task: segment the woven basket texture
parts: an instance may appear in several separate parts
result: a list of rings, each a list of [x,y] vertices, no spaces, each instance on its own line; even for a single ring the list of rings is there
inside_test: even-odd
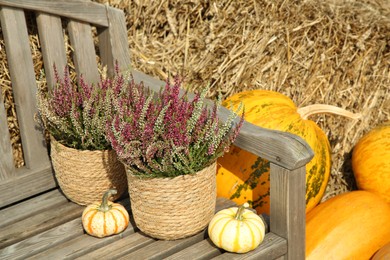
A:
[[[101,200],[102,196],[108,189],[113,188],[117,189],[117,194],[111,197],[113,201],[117,199],[126,191],[127,187],[126,173],[123,164],[117,158],[115,151],[111,150],[99,151],[79,150],[67,147],[59,143],[53,138],[51,138],[51,158],[56,178],[61,189],[65,196],[72,201],[80,205],[87,205]]]
[[[175,240],[193,235],[203,230],[208,224],[215,213],[216,197],[216,163],[215,163],[193,175],[185,175],[172,178],[143,178],[132,174],[131,169],[127,167],[127,174],[132,213],[135,222],[138,228],[146,234],[152,237],[165,240]]]

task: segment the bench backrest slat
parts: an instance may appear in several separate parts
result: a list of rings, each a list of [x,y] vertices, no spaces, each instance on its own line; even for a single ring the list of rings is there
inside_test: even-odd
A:
[[[47,86],[50,87],[55,84],[55,79],[53,67],[54,63],[57,69],[61,76],[63,71],[67,63],[65,48],[64,37],[62,26],[61,17],[44,13],[39,13],[37,16],[37,23],[39,35],[39,39],[41,44],[43,60],[44,61],[45,77],[47,82]]]
[[[15,172],[14,162],[11,145],[10,137],[7,120],[6,113],[4,106],[2,95],[0,95],[0,151],[0,181],[9,178],[13,176]]]
[[[93,83],[97,83],[100,79],[97,64],[96,55],[91,28],[90,24],[71,20],[68,24],[68,29],[71,45],[73,49],[72,55],[78,77],[82,74],[84,79],[86,82]]]
[[[131,63],[130,54],[128,44],[126,22],[125,17],[123,12],[117,9],[107,7],[107,14],[109,22],[110,27],[102,27],[98,28],[98,34],[100,55],[102,64],[107,65],[108,73],[109,75],[113,75],[114,72],[115,62],[118,62],[119,67],[122,71],[126,71],[130,69]]]
[[[14,100],[19,124],[25,164],[28,169],[37,168],[42,168],[49,167],[50,163],[41,129],[37,125],[34,119],[36,108],[36,82],[33,62],[30,48],[24,11],[19,9],[5,7],[0,10],[1,24],[5,42],[10,74],[11,78]]]
[[[2,0],[2,5],[20,8],[22,9],[38,11],[56,15],[90,23],[101,26],[108,27],[108,20],[106,14],[106,10],[105,6],[100,4],[89,1],[71,1],[65,0],[61,1],[45,0]]]

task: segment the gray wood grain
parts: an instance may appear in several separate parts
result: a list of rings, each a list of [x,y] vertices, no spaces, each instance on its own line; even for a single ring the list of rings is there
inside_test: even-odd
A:
[[[116,259],[139,249],[155,241],[154,239],[140,233],[134,233],[130,235],[120,239],[114,243],[109,244],[77,258],[75,258],[79,260],[102,259]]]
[[[275,130],[265,129],[245,121],[234,144],[273,163],[277,164],[291,170],[298,168],[307,164],[314,155],[309,145],[300,137],[289,133]],[[225,108],[221,108],[219,116],[222,120],[226,120],[229,111]]]
[[[134,233],[134,227],[130,224],[126,230],[119,234],[103,238],[99,238],[95,237],[85,234],[80,235],[70,240],[65,241],[65,242],[51,247],[46,250],[32,256],[28,258],[31,259],[74,259],[105,246],[113,243]],[[81,224],[77,229],[83,230]]]
[[[54,70],[53,66],[55,65],[61,76],[67,62],[65,48],[64,37],[61,20],[60,16],[51,15],[43,13],[39,13],[37,16],[37,23],[39,35],[39,39],[41,44],[41,50],[44,62],[45,76],[47,82],[47,86],[50,88],[56,83],[55,79]]]
[[[287,241],[279,236],[273,233],[267,233],[262,243],[254,250],[244,254],[240,254],[225,252],[225,253],[211,259],[217,259],[219,260],[224,259],[228,260],[232,259],[236,260],[237,259],[241,259],[262,260],[275,259],[285,254],[287,250]]]
[[[99,4],[89,1],[76,0],[68,1],[37,0],[0,0],[0,5],[19,8],[28,10],[32,10],[42,12],[59,16],[63,16],[90,23],[103,26],[108,26],[108,21],[106,15],[105,16],[106,11],[104,5]]]
[[[4,105],[2,94],[0,94],[0,156],[0,181],[5,180],[12,177],[15,172],[14,161],[12,151],[12,147],[10,139],[10,135],[7,122],[7,117]]]
[[[205,235],[204,232],[198,234],[187,238],[171,241],[158,240],[139,249],[129,254],[123,256],[118,259],[160,259],[164,258],[185,248],[195,243],[199,242],[203,240]]]
[[[58,189],[51,191],[43,194],[43,195],[35,197],[29,200],[21,202],[12,206],[6,208],[0,211],[0,228],[15,223],[19,222],[38,213],[45,211],[50,208],[57,207],[62,204],[69,202]]]
[[[53,254],[59,254],[52,251],[59,251],[63,252],[65,247],[68,251],[64,255],[71,255],[73,259],[78,255],[83,254],[95,249],[94,244],[102,246],[122,238],[130,234],[134,233],[134,226],[132,221],[127,230],[120,235],[100,241],[94,237],[91,241],[90,236],[86,235],[81,224],[81,213],[85,207],[79,206],[74,203],[68,201],[58,189],[41,195],[0,211],[0,216],[4,215],[10,217],[11,213],[18,214],[24,214],[24,218],[18,220],[18,222],[11,221],[12,225],[16,229],[22,230],[19,226],[26,225],[27,230],[23,232],[16,230],[13,234],[16,240],[21,240],[0,250],[0,255],[8,259],[24,259],[36,255],[40,256]],[[38,226],[42,229],[38,234],[34,235],[28,230],[31,224]],[[128,211],[130,208],[129,199],[127,198],[117,202],[122,204]],[[0,232],[7,232],[10,228],[3,227]],[[51,222],[56,221],[55,226],[51,229]],[[31,210],[31,213],[22,213],[23,210],[27,211]],[[30,223],[35,220],[39,223]],[[72,251],[76,251],[75,255]],[[90,246],[91,242],[94,245]],[[56,248],[63,248],[59,250]]]
[[[287,259],[296,260],[305,258],[305,212],[306,208],[305,197],[305,182],[306,171],[304,166],[296,170],[291,171],[271,163],[270,188],[270,231],[288,240],[288,252]]]
[[[76,204],[67,202],[62,204],[57,207],[51,208],[29,217],[19,222],[0,228],[0,248],[2,248],[18,242],[32,236],[67,222],[76,218],[80,217],[82,212],[84,208]]]
[[[106,6],[107,10],[107,14],[109,23],[109,27],[105,28],[98,28],[99,49],[101,58],[102,65],[107,65],[108,73],[111,77],[114,73],[115,63],[118,62],[119,68],[122,71],[126,71],[130,70],[131,65],[129,43],[128,43],[126,23],[124,14],[122,10],[111,8],[113,7]]]
[[[75,21],[71,20],[68,24],[69,37],[73,50],[73,61],[76,68],[77,76],[83,75],[84,80],[90,84],[93,83],[97,83],[100,79],[97,64],[97,60],[95,48],[93,39],[91,26],[89,24]]]
[[[224,252],[223,250],[218,248],[214,245],[213,244],[210,239],[205,239],[178,252],[164,259],[169,260],[179,260],[186,259],[197,260],[210,259],[214,257],[219,255]]]
[[[148,245],[130,253],[123,256],[119,259],[159,259],[164,258],[181,251],[186,248],[203,240],[208,237],[207,232],[207,227],[203,231],[191,237],[186,238],[172,241],[168,241],[158,240]],[[224,198],[217,198],[216,207],[216,212],[229,207],[236,206],[236,203]]]
[[[77,218],[70,221],[43,232],[31,237],[25,239],[17,243],[11,245],[0,250],[0,259],[8,259],[12,260],[21,259],[25,259],[29,256],[32,256],[46,250],[59,244],[72,239],[83,234],[83,230],[81,224],[81,218]]]
[[[224,209],[228,208],[233,207],[238,205],[234,202],[228,199],[220,197],[216,199],[216,208],[215,212],[217,212],[223,209]]]
[[[0,208],[10,204],[27,198],[48,190],[55,188],[57,185],[50,165],[42,169],[29,169],[25,167],[20,168],[16,169],[16,173],[17,177],[1,181],[0,184]]]
[[[42,168],[50,164],[42,132],[42,130],[34,120],[34,115],[37,111],[36,106],[36,90],[35,75],[29,42],[25,18],[23,10],[14,9],[12,8],[4,7],[0,9],[0,15],[2,30],[4,37],[9,68],[12,84],[15,105],[20,129],[20,133],[24,155],[24,160],[27,167],[31,169],[36,168]]]

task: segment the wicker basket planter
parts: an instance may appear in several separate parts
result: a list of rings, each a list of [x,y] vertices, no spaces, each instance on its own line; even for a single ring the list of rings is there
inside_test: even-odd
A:
[[[82,205],[87,205],[95,202],[101,200],[102,194],[111,188],[117,189],[117,194],[111,198],[114,200],[117,199],[126,191],[127,187],[126,173],[123,164],[117,158],[115,151],[111,150],[101,151],[97,151],[79,150],[67,147],[59,143],[53,138],[51,138],[51,158],[57,181],[62,191],[67,198],[76,203]]]
[[[193,235],[203,230],[208,224],[215,213],[216,195],[216,163],[193,175],[185,175],[172,178],[144,178],[131,174],[131,168],[127,168],[128,185],[132,212],[136,225],[141,231],[150,236],[158,239],[171,240],[179,239]]]

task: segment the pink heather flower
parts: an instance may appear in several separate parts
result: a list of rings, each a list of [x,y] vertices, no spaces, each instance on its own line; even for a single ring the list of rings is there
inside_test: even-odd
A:
[[[120,160],[133,170],[133,173],[153,177],[169,177],[193,173],[211,164],[224,152],[225,147],[230,146],[234,141],[241,125],[232,123],[236,115],[229,117],[228,122],[224,124],[220,122],[217,113],[218,109],[216,103],[212,108],[208,108],[202,104],[206,91],[195,94],[191,101],[186,93],[179,95],[182,81],[179,77],[175,77],[172,84],[167,81],[155,98],[150,99],[150,95],[155,95],[141,83],[136,83],[133,78],[125,79],[121,90],[117,91],[118,95],[112,95],[113,110],[109,117],[113,118],[107,126],[107,136],[114,150],[116,150]],[[114,81],[118,82],[121,76],[117,75]]]
[[[105,127],[107,118],[106,115],[110,113],[104,110],[109,109],[107,100],[109,99],[108,94],[113,92],[113,86],[103,80],[96,85],[88,84],[81,74],[77,83],[72,81],[67,66],[64,70],[63,77],[60,77],[56,67],[54,69],[56,84],[53,86],[49,86],[47,92],[43,89],[37,93],[39,115],[42,123],[52,136],[65,145],[72,148],[94,150],[110,149],[110,144],[106,138]]]

